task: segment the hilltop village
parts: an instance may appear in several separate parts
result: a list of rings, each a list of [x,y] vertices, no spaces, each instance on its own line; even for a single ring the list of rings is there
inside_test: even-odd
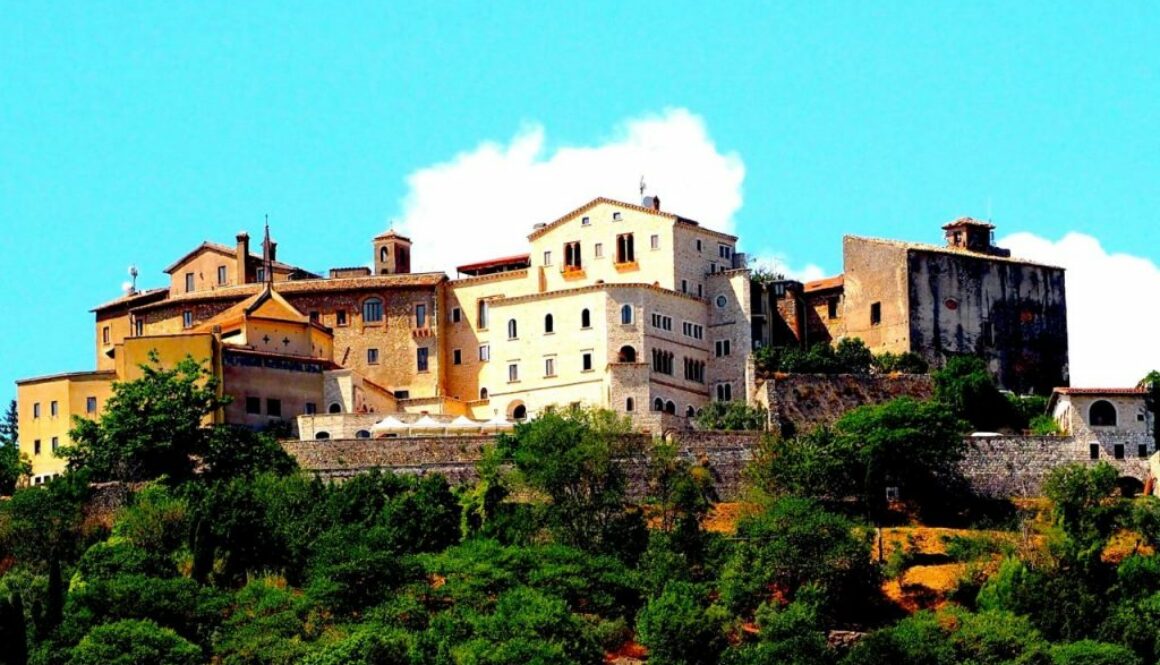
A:
[[[152,354],[168,365],[188,355],[203,361],[233,401],[217,415],[219,421],[259,429],[275,426],[305,440],[368,437],[370,424],[387,415],[474,423],[521,421],[556,406],[580,405],[606,408],[628,416],[639,431],[658,433],[687,430],[696,413],[712,401],[771,405],[767,380],[756,371],[752,351],[860,338],[873,353],[914,353],[936,368],[958,354],[981,356],[1001,387],[1019,393],[1050,394],[1069,385],[1064,269],[1017,258],[994,244],[992,224],[964,217],[942,225],[943,245],[846,236],[841,275],[807,283],[754,273],[736,238],[662,208],[659,196],[647,196],[637,205],[601,197],[529,230],[527,253],[461,265],[454,275],[411,272],[412,251],[432,251],[391,230],[370,240],[374,267],[338,267],[323,276],[284,261],[269,235],[255,248],[248,233],[239,233],[233,246],[205,241],[167,267],[168,286],[131,292],[93,308],[95,370],[18,380],[21,451],[32,461],[34,485],[63,472],[66,463],[52,454],[67,443],[73,415],[97,418],[115,382],[135,379]]]

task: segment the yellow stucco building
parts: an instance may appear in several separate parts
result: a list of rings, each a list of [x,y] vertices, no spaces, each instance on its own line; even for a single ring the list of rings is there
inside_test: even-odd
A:
[[[334,268],[326,278],[275,260],[276,246],[266,238],[261,257],[250,252],[248,235],[239,235],[234,249],[206,241],[168,267],[169,287],[131,293],[95,308],[96,371],[21,380],[17,383],[22,451],[33,463],[33,483],[42,482],[65,469],[53,451],[67,444],[72,416],[98,418],[115,382],[133,379],[153,350],[167,366],[188,355],[204,362],[233,401],[221,416],[225,422],[259,428],[282,422],[295,428],[298,416],[401,412],[523,419],[557,405],[579,404],[609,408],[631,416],[639,428],[658,432],[681,425],[709,400],[745,400],[752,392],[749,272],[732,236],[707,229],[693,221],[662,210],[657,197],[647,197],[641,206],[600,197],[530,232],[528,254],[460,266],[454,279],[442,273],[410,273],[411,242],[392,231],[372,239],[373,268]]]

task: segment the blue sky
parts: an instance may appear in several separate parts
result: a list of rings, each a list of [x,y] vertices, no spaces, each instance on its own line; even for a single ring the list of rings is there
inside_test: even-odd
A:
[[[369,239],[393,218],[410,231],[436,224],[422,201],[480,198],[471,218],[437,219],[439,237],[470,237],[484,229],[512,236],[536,219],[507,220],[506,207],[485,191],[510,191],[537,204],[518,212],[553,217],[600,193],[628,199],[635,191],[635,176],[616,188],[588,173],[593,163],[635,172],[634,152],[601,149],[632,144],[642,121],[663,128],[644,141],[687,142],[687,160],[640,161],[664,201],[721,217],[704,221],[736,231],[751,252],[776,256],[794,271],[837,273],[844,232],[937,242],[940,223],[960,215],[992,216],[1002,235],[1019,232],[1027,251],[1068,264],[1073,316],[1073,366],[1104,382],[1133,380],[1160,359],[1144,348],[1149,337],[1120,335],[1157,321],[1131,309],[1154,308],[1160,234],[1160,3],[1062,3],[598,3],[473,3],[33,3],[0,0],[0,227],[4,237],[3,341],[0,398],[12,396],[16,377],[93,367],[90,307],[117,295],[130,262],[141,266],[141,286],[161,285],[166,264],[206,238],[229,243],[237,230],[259,231],[263,214],[270,214],[281,258],[317,270],[369,261]],[[482,150],[509,156],[523,145],[534,168],[458,170]],[[1116,373],[1099,374],[1099,343],[1120,350]],[[450,246],[414,250],[440,261],[459,258]],[[586,151],[588,168],[556,166],[576,150]],[[1109,299],[1112,290],[1130,293],[1122,308]]]

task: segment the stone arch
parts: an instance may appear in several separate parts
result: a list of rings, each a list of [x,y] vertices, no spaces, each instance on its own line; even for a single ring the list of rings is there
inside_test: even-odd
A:
[[[635,406],[635,402],[633,397],[627,397],[625,401],[625,411],[630,412],[634,411]]]
[[[479,399],[484,400],[488,399],[489,397],[488,389],[485,387],[481,387],[479,394]]]
[[[328,413],[333,414],[338,414],[342,412],[342,407],[340,403],[336,402],[332,402],[328,407]]]
[[[660,412],[664,410],[664,399],[658,397],[653,400],[653,411]]]
[[[685,416],[688,418],[692,418],[696,416],[696,411],[695,406],[689,405],[686,410]]]
[[[527,408],[523,401],[519,400],[515,400],[508,405],[507,416],[509,420],[518,421],[522,421],[527,419]]]
[[[676,411],[676,407],[675,403],[671,400],[670,400],[665,403],[664,410],[666,414],[675,415]]]
[[[619,349],[618,356],[618,362],[629,363],[635,363],[637,356],[635,348],[630,345],[624,345]]]
[[[327,440],[331,437],[327,431],[320,431],[315,433],[315,440]]]
[[[1116,427],[1118,419],[1116,408],[1110,401],[1100,399],[1094,402],[1090,405],[1088,415],[1088,424],[1094,427],[1098,426],[1103,427]]]
[[[620,311],[621,323],[627,325],[633,323],[633,307],[629,304],[623,304]]]
[[[364,439],[371,438],[371,434],[368,430],[362,429],[364,430],[358,430],[355,434],[355,438],[360,439]]]
[[[1143,492],[1144,488],[1144,483],[1138,478],[1130,476],[1122,476],[1116,480],[1116,484],[1119,494],[1123,497],[1131,498],[1136,496]]]

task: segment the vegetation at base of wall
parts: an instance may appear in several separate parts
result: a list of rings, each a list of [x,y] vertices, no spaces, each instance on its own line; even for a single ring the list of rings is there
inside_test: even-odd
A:
[[[901,607],[886,593],[922,561],[914,538],[886,563],[876,554],[874,524],[890,509],[883,488],[894,487],[922,513],[948,509],[963,500],[955,470],[965,425],[950,402],[901,400],[853,411],[833,426],[790,439],[768,438],[749,471],[756,502],[728,535],[702,528],[714,502],[710,469],[671,446],[624,435],[628,425],[612,413],[570,410],[522,424],[483,455],[476,485],[454,488],[442,477],[367,473],[334,485],[301,475],[250,439],[240,446],[231,433],[204,425],[190,391],[160,412],[163,419],[186,414],[177,425],[183,441],[195,441],[200,473],[188,473],[180,456],[156,454],[165,463],[129,465],[107,433],[124,432],[140,447],[156,411],[124,411],[96,437],[73,471],[42,486],[18,490],[0,509],[0,663],[47,665],[118,663],[247,665],[597,663],[645,655],[651,664],[948,665],[961,663],[1071,665],[1156,663],[1160,654],[1160,499],[1116,497],[1117,472],[1109,464],[1057,468],[1044,485],[1051,506],[1035,534],[953,535],[945,540],[945,558],[970,565],[952,598],[935,611]],[[138,481],[126,503],[113,511],[89,480],[114,471]],[[645,478],[645,496],[629,493],[629,471]],[[828,639],[834,630],[855,631],[852,645]],[[171,441],[133,450],[191,450]],[[1134,546],[1109,555],[1127,531]]]
[[[11,400],[0,422],[0,495],[11,495],[21,478],[29,476],[31,472],[31,465],[27,457],[21,454],[19,448],[19,424],[16,400]]]
[[[835,345],[825,342],[815,344],[806,349],[795,347],[763,347],[754,351],[753,356],[759,374],[767,376],[778,373],[817,374],[853,374],[857,375],[901,373],[908,374],[926,374],[929,369],[928,363],[920,356],[911,352],[896,354],[888,352],[874,356],[859,338],[844,338]]]
[[[759,405],[750,405],[742,401],[715,401],[709,403],[698,412],[695,421],[697,428],[703,430],[763,431],[769,428],[769,415],[767,410]]]

